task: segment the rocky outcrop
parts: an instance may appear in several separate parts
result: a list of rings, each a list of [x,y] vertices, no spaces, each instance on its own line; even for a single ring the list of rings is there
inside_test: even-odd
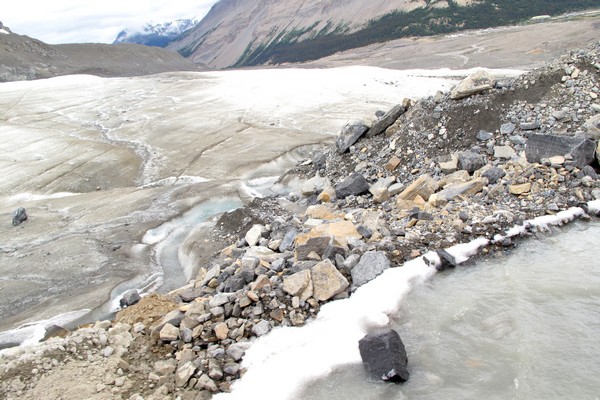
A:
[[[408,359],[404,345],[396,330],[388,329],[383,331],[370,334],[367,335],[359,341],[359,350],[361,355],[363,366],[366,371],[373,379],[399,383],[406,382],[409,378],[409,372],[407,367]]]

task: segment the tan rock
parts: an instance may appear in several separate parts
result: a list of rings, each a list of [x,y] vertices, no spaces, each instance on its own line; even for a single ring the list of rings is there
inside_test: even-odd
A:
[[[324,203],[328,203],[337,197],[336,196],[335,189],[330,187],[322,191],[317,198],[318,201]]]
[[[227,338],[229,333],[229,329],[226,323],[223,322],[218,324],[214,327],[215,336],[220,340],[223,340]]]
[[[495,80],[493,76],[484,70],[479,70],[467,77],[451,90],[450,97],[455,100],[470,96],[494,88]]]
[[[426,200],[434,193],[439,189],[439,183],[429,175],[425,174],[420,177],[416,180],[403,191],[397,197],[406,200],[414,200],[418,196],[419,196]]]
[[[311,269],[311,273],[314,291],[313,296],[317,301],[326,301],[345,290],[349,285],[347,280],[337,269],[330,260],[324,260]]]
[[[449,185],[443,190],[430,196],[429,201],[430,204],[436,207],[442,206],[446,204],[451,200],[459,196],[465,196],[474,194],[479,192],[488,184],[488,180],[485,178],[477,178],[468,182],[458,183]]]
[[[167,322],[161,330],[160,329],[159,337],[162,341],[167,342],[178,340],[180,335],[179,329],[173,325]]]
[[[443,173],[450,173],[458,170],[458,158],[457,154],[453,154],[450,160],[448,161],[440,162],[439,165]]]
[[[390,199],[390,195],[388,189],[385,187],[381,187],[375,190],[374,189],[373,197],[373,201],[376,203],[382,203]]]
[[[509,190],[511,194],[516,195],[521,195],[527,193],[531,191],[531,183],[523,183],[525,184],[511,185],[510,184]]]
[[[283,282],[283,290],[293,296],[297,296],[301,294],[308,287],[311,282],[311,275],[310,270],[305,270],[296,273],[285,278]]]
[[[401,161],[397,156],[393,156],[388,162],[385,167],[385,168],[391,172],[393,171],[400,165]]]
[[[468,172],[464,170],[460,170],[448,175],[444,177],[439,181],[439,186],[444,189],[448,185],[452,185],[454,184],[467,182],[471,180],[471,177]]]
[[[317,226],[307,233],[299,234],[296,239],[296,246],[302,245],[307,243],[309,239],[319,237],[326,236],[333,237],[335,242],[343,246],[346,245],[349,238],[361,238],[361,235],[357,231],[353,223],[349,221],[338,221],[327,223]]]
[[[340,213],[336,213],[331,206],[322,204],[320,205],[315,205],[308,207],[304,215],[309,218],[323,220],[329,220],[342,219],[343,215]]]

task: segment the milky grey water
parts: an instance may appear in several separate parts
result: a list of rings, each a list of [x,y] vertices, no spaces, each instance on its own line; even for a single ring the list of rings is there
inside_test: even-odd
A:
[[[600,225],[596,223],[579,223],[551,235],[526,241],[508,256],[480,261],[472,265],[460,267],[453,271],[436,275],[431,281],[415,288],[405,301],[400,311],[394,318],[393,326],[401,335],[407,348],[411,378],[402,386],[367,381],[360,365],[350,365],[312,384],[298,399],[445,399],[600,399],[600,237]]]

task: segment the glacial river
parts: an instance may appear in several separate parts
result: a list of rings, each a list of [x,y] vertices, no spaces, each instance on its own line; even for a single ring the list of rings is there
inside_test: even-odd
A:
[[[360,364],[347,365],[311,384],[298,398],[303,400],[340,399],[446,399],[600,399],[600,345],[600,266],[598,245],[600,225],[596,223],[577,223],[552,234],[525,241],[508,255],[479,261],[435,276],[424,284],[415,286],[392,321],[392,325],[400,334],[407,348],[411,378],[405,385],[386,384],[368,381]]]

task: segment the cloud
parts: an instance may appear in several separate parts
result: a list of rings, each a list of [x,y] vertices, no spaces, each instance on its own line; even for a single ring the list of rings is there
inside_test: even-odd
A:
[[[120,31],[127,28],[132,29],[139,29],[146,23],[151,21],[162,22],[180,18],[189,18],[194,17],[201,19],[209,10],[216,0],[199,0],[195,1],[177,0],[153,0],[152,2],[136,0],[105,0],[97,2],[83,2],[79,0],[59,0],[55,1],[35,0],[33,1],[13,1],[3,4],[0,14],[0,20],[14,32],[20,34],[27,35],[51,44],[63,43],[92,42],[112,43]]]

